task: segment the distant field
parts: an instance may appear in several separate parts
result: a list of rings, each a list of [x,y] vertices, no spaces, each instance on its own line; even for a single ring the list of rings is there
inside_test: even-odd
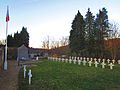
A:
[[[24,79],[23,76],[23,69],[20,70],[19,79],[19,90],[120,90],[120,65],[116,65],[113,70],[110,70],[109,67],[102,69],[100,66],[96,68],[93,66],[91,67],[80,65],[71,64],[67,63],[51,61],[43,60],[45,61],[35,63],[31,63],[34,64],[31,68],[33,76],[32,79],[32,84],[30,85],[28,85],[28,78]]]

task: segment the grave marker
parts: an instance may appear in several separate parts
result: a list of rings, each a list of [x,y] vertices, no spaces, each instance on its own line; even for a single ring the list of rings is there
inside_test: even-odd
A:
[[[113,64],[115,63],[115,60],[112,60]]]
[[[108,65],[110,63],[110,59],[107,59]]]
[[[82,64],[81,63],[81,60],[78,60],[78,65]]]
[[[98,67],[98,63],[99,64],[96,60],[94,64],[95,64],[95,67]]]
[[[100,57],[98,60],[99,64],[101,61]]]
[[[32,77],[31,68],[28,73],[29,79],[29,86],[31,83],[31,79]]]
[[[101,64],[103,69],[104,67],[105,69],[105,64],[106,66],[105,62],[102,62]]]
[[[91,68],[92,63],[91,59],[88,63]]]
[[[84,58],[83,63],[84,67],[85,66],[87,62]]]
[[[75,65],[77,60],[75,59],[74,59],[73,62]]]
[[[112,69],[113,69],[114,64],[112,63],[109,64],[111,70]]]
[[[69,59],[69,63],[72,63],[72,59]]]
[[[24,65],[24,78],[26,78],[26,65]]]

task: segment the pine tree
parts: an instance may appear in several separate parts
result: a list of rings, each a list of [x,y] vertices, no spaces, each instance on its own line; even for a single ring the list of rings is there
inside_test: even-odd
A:
[[[69,43],[71,50],[71,51],[77,54],[82,54],[84,52],[85,46],[85,36],[84,38],[85,34],[85,28],[84,30],[85,26],[85,22],[83,18],[83,17],[79,11],[78,12],[74,19],[72,23],[72,27],[71,25],[72,29],[70,32],[70,38],[69,36],[70,45]]]
[[[108,27],[109,29],[108,25],[109,25],[107,12],[105,8],[102,8],[102,12],[101,10],[99,10],[99,14],[97,14],[96,23],[95,21],[96,31],[96,38],[95,36],[97,45],[98,46],[96,52],[97,50],[97,54],[99,57],[103,57],[104,55],[105,50],[104,45],[104,40],[108,35]]]
[[[24,28],[23,26],[21,33],[20,31],[21,44],[22,45],[23,44],[27,47],[29,47],[29,33],[27,32],[27,28]]]
[[[95,20],[94,22],[94,17],[90,10],[90,8],[88,8],[87,14],[84,16],[86,16],[85,21],[85,26],[86,36],[85,34],[86,42],[86,47],[88,54],[89,55],[87,56],[94,57],[94,56],[95,48],[94,50],[95,46],[95,42],[94,35],[95,35],[94,28],[94,24]]]
[[[7,38],[7,43],[8,47],[13,47],[14,45],[14,37],[13,39],[12,35],[8,35]]]

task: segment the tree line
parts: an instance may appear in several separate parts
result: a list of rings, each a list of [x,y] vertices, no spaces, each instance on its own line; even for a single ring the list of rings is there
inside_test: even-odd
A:
[[[79,10],[78,11],[77,15],[75,15],[75,17],[72,23],[69,39],[69,46],[71,50],[71,54],[74,55],[84,56],[91,57],[99,57],[104,58],[110,56],[110,52],[107,50],[106,49],[105,44],[105,40],[106,40],[110,37],[110,33],[112,33],[114,31],[112,27],[111,29],[112,24],[109,23],[108,16],[108,12],[105,7],[98,11],[100,12],[97,15],[96,13],[96,18],[90,10],[90,8],[88,8],[88,10],[85,16],[85,18],[82,16]]]
[[[22,29],[19,34],[18,30],[16,33],[14,33],[13,37],[12,35],[8,35],[7,38],[7,43],[8,47],[19,47],[24,44],[26,47],[29,47],[29,33],[27,32],[27,28],[23,27],[22,28]]]

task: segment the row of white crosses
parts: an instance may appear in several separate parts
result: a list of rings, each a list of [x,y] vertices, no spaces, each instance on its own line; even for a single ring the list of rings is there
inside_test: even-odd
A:
[[[32,76],[31,70],[30,68],[28,73],[29,81],[29,86],[31,84],[31,80]],[[26,78],[26,73],[27,69],[26,71],[26,65],[24,65],[24,78]]]
[[[79,66],[82,62],[83,63],[83,67],[84,65],[85,67],[88,62],[88,66],[91,67],[93,63],[95,66],[96,67],[98,67],[99,63],[102,67],[103,68],[105,68],[105,65],[107,65],[105,62],[105,59],[101,59],[103,60],[99,59],[93,58],[95,59],[91,58],[87,58],[83,57],[85,58],[81,57],[69,57],[69,59],[65,58],[67,59],[61,58],[49,57],[48,60],[59,61],[60,63],[60,61],[64,62],[68,63],[67,62],[71,63],[74,62],[72,63],[77,64],[77,62]],[[107,59],[108,67],[109,65],[110,69],[114,69],[113,68],[115,61],[116,60],[112,60],[112,63],[111,61],[110,63],[111,60],[109,59]],[[93,61],[94,59],[94,63]]]

